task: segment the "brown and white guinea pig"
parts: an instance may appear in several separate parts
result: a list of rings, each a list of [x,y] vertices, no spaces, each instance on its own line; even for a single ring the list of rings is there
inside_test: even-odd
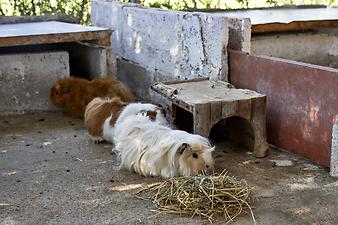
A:
[[[118,154],[121,160],[120,169],[124,168],[144,176],[160,176],[164,178],[168,178],[176,176],[190,176],[198,174],[202,171],[212,169],[214,165],[214,161],[212,157],[212,152],[214,148],[207,139],[199,135],[193,134],[178,130],[174,130],[167,126],[156,122],[142,115],[139,114],[130,116],[120,123],[116,124],[114,138],[115,146],[115,150]]]
[[[57,106],[64,109],[67,112],[74,116],[79,118],[83,118],[84,116],[85,109],[88,103],[96,97],[120,97],[122,101],[129,102],[133,101],[133,96],[126,86],[121,82],[108,77],[101,78],[97,78],[90,81],[82,78],[73,77],[69,77],[58,81],[54,84],[50,91],[50,98],[53,103]]]
[[[132,115],[142,114],[143,116],[147,117],[152,120],[163,124],[167,124],[167,120],[165,118],[161,108],[157,106],[152,104],[140,103],[128,103],[121,101],[121,99],[116,97],[114,98],[105,98],[97,97],[92,100],[87,106],[85,112],[85,125],[88,131],[90,137],[96,142],[104,140],[109,142],[113,142],[114,131],[115,123],[119,123],[129,116]]]
[[[86,108],[84,117],[85,125],[92,140],[96,143],[105,140],[111,142],[113,142],[111,133],[117,119],[124,107],[126,107],[128,103],[122,101],[120,98],[116,97],[110,98],[96,97],[90,102],[88,104]]]

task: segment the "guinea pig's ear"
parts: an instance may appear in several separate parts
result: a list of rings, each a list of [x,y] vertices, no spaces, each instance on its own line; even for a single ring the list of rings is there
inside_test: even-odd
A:
[[[151,121],[155,121],[156,120],[157,112],[155,111],[147,111],[147,116],[149,117]]]
[[[64,94],[69,92],[69,87],[67,85],[63,85],[61,88],[61,93]]]
[[[183,143],[178,149],[178,153],[181,154],[186,150],[192,150],[190,145],[186,143]]]

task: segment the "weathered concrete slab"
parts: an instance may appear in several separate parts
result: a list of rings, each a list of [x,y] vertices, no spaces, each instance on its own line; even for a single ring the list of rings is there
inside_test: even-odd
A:
[[[332,133],[332,137],[331,154],[330,171],[330,175],[334,177],[338,177],[338,121],[337,119],[334,125],[333,126]]]
[[[287,33],[269,34],[252,36],[251,43],[251,53],[257,55],[264,55],[293,60],[318,65],[335,68],[338,68],[338,32],[333,30],[322,30],[315,32],[305,32],[294,34],[296,33]]]
[[[226,81],[228,72],[227,65],[228,23],[228,19],[224,16],[213,14],[171,11],[152,8],[146,8],[136,4],[125,4],[116,2],[98,1],[93,0],[92,3],[92,12],[91,16],[93,25],[107,27],[114,30],[111,40],[112,46],[116,51],[117,56],[137,64],[150,72],[159,71],[172,79],[189,79],[204,76],[208,76],[214,79],[220,79]]]
[[[129,60],[137,63],[145,67],[149,70],[153,70],[157,69],[169,74],[174,78],[181,79],[189,79],[201,76],[209,76],[215,79],[227,79],[226,49],[228,36],[227,20],[223,17],[204,14],[185,13],[172,11],[164,11],[153,9],[146,9],[135,7],[125,7],[123,10],[122,35],[122,57]]]
[[[18,113],[22,112],[40,110],[56,110],[56,109],[49,100],[49,93],[51,85],[59,79],[69,76],[69,57],[67,52],[63,51],[61,52],[31,53],[21,54],[12,54],[0,55],[0,106],[0,114]]]
[[[111,34],[111,30],[104,28],[95,27],[91,26],[83,26],[78,24],[74,24],[55,21],[45,21],[43,22],[22,23],[12,24],[0,24],[0,47],[13,46],[30,45],[37,44],[60,43],[82,41],[94,41],[97,43],[104,45],[109,45],[110,43],[109,38]]]

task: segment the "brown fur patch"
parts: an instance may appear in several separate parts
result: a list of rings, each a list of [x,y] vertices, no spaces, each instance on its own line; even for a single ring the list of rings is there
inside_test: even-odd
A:
[[[98,137],[102,137],[103,129],[103,125],[106,119],[112,114],[112,118],[117,118],[120,113],[122,110],[127,104],[127,103],[121,101],[121,99],[119,98],[103,99],[105,98],[95,98],[90,102],[86,108],[85,115],[85,124],[89,133],[91,136],[96,138]],[[110,123],[111,127],[113,127],[115,123],[115,121],[112,125],[111,119]]]
[[[119,97],[122,101],[127,102],[132,102],[134,99],[131,93],[125,85],[119,81],[112,79],[108,77],[103,78],[99,78],[89,81],[85,79],[74,77],[70,77],[61,80],[55,83],[51,89],[50,94],[50,98],[53,103],[57,106],[63,108],[67,112],[76,117],[83,118],[87,104],[91,101],[96,97]],[[67,92],[63,92],[60,90],[68,90]]]
[[[147,116],[151,119],[149,120],[155,121],[156,120],[157,112],[155,111],[147,111]]]

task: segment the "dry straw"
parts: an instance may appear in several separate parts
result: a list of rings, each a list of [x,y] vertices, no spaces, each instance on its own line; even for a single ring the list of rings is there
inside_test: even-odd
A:
[[[155,204],[161,211],[169,213],[176,213],[176,214],[193,216],[198,215],[206,218],[212,223],[214,220],[216,215],[223,215],[227,222],[231,221],[243,212],[248,212],[252,215],[253,223],[256,225],[252,210],[248,202],[251,194],[251,189],[246,181],[237,179],[229,175],[224,170],[221,174],[205,175],[205,174],[189,177],[175,177],[143,189],[138,194],[145,192],[149,192],[152,194],[151,198]]]

